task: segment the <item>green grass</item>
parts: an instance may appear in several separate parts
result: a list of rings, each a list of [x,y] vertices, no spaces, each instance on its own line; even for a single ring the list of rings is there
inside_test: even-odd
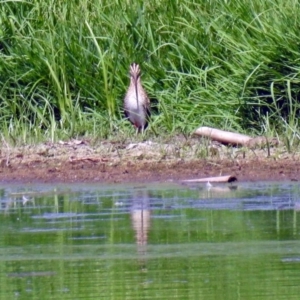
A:
[[[278,134],[284,136],[291,144],[299,140],[298,119],[299,115],[300,67],[300,5],[296,0],[236,1],[225,0],[207,1],[173,1],[169,0],[139,1],[101,1],[97,0],[65,1],[48,0],[22,1],[2,1],[0,8],[0,128],[3,138],[9,138],[17,143],[32,143],[44,140],[53,141],[81,136],[105,138],[121,134],[129,135],[134,132],[129,123],[122,119],[122,100],[128,84],[128,66],[133,61],[141,64],[143,82],[151,99],[158,99],[158,113],[153,115],[150,134],[157,132],[163,135],[182,133],[187,134],[202,125],[254,134]]]

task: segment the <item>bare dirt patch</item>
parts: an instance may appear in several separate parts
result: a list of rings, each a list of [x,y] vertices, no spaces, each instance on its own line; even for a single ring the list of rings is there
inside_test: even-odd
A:
[[[0,167],[0,181],[5,182],[106,182],[150,182],[174,180],[180,180],[222,175],[234,175],[241,181],[277,180],[296,181],[300,179],[300,164],[299,156],[295,154],[288,154],[283,147],[273,148],[269,152],[265,149],[252,150],[226,147],[204,143],[196,139],[188,142],[180,139],[176,139],[167,143],[159,143],[147,141],[136,143],[103,141],[93,145],[87,141],[75,141],[55,143],[48,143],[32,146],[16,147],[12,148],[8,146],[1,148]]]

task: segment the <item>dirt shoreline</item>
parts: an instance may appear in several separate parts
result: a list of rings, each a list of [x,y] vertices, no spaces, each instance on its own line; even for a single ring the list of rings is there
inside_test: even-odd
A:
[[[1,148],[0,175],[0,183],[31,183],[35,182],[52,183],[65,183],[88,182],[92,183],[151,182],[177,181],[211,176],[228,175],[236,176],[239,181],[300,181],[300,161],[298,156],[287,154],[284,150],[273,149],[271,154],[264,150],[250,151],[220,147],[212,149],[217,149],[215,153],[204,158],[196,157],[195,145],[199,148],[198,141],[188,145],[176,143],[162,144],[149,142],[131,143],[123,143],[103,142],[93,145],[86,141],[75,141],[43,144],[35,146],[27,146],[14,148],[6,147]]]

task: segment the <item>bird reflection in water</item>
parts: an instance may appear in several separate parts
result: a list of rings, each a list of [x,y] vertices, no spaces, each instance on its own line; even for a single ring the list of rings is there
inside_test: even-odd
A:
[[[151,216],[150,211],[149,194],[147,190],[143,190],[139,189],[133,191],[132,203],[131,214],[132,225],[135,232],[137,248],[139,259],[140,266],[142,271],[146,271],[146,256],[147,250],[148,234],[150,227],[150,220]]]

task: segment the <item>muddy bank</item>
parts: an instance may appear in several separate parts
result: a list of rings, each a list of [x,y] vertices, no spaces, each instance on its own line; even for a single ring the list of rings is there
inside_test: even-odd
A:
[[[15,148],[4,147],[1,151],[0,176],[0,182],[62,182],[66,183],[77,182],[106,182],[110,183],[117,182],[148,182],[189,179],[211,176],[226,175],[234,175],[241,181],[277,180],[294,181],[300,180],[300,161],[298,155],[286,153],[283,148],[272,149],[270,153],[263,149],[253,150],[230,148],[218,145],[203,145],[197,140],[188,143],[176,140],[168,143],[157,143],[148,141],[139,143],[121,142],[102,142],[92,145],[87,141],[75,141],[43,144],[35,146],[27,146]]]

